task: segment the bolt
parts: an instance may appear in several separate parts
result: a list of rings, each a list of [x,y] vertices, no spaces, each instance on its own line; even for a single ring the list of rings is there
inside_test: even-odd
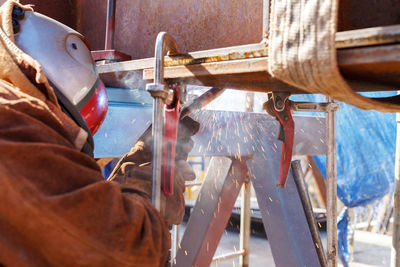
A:
[[[281,110],[284,106],[283,100],[282,100],[279,96],[275,98],[275,105],[278,110]]]

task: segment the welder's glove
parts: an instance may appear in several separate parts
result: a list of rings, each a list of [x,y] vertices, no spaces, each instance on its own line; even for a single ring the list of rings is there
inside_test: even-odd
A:
[[[175,163],[174,192],[171,196],[162,194],[161,205],[161,212],[168,226],[181,223],[184,213],[185,206],[183,194],[185,190],[185,181],[189,181],[195,179],[195,173],[187,161],[188,154],[191,150],[194,143],[191,137],[199,130],[199,123],[188,117],[184,117],[179,124],[176,148]],[[116,181],[120,183],[123,191],[127,192],[138,193],[150,198],[151,194],[151,184],[152,172],[151,168],[152,152],[152,143],[151,128],[149,128],[142,136],[129,153],[124,156],[118,163],[108,179],[111,181]]]

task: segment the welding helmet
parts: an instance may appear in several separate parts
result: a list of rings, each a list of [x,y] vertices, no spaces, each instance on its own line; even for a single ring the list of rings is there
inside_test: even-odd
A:
[[[57,97],[62,110],[87,132],[89,137],[82,151],[93,155],[93,141],[92,136],[97,130],[103,121],[106,115],[108,104],[108,100],[106,90],[96,71],[94,62],[87,42],[82,35],[67,26],[39,13],[30,11],[26,11],[17,6],[14,6],[13,15],[13,27],[15,35],[15,41],[18,47],[38,61],[41,65],[44,72]]]

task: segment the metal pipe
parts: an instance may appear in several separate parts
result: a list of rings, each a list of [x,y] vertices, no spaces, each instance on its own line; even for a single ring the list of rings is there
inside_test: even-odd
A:
[[[394,196],[393,219],[393,230],[392,237],[391,260],[391,267],[395,267],[400,266],[400,113],[396,113],[397,130],[396,145],[395,168],[395,183]]]
[[[241,256],[246,252],[244,250],[240,250],[236,252],[227,253],[213,258],[212,263],[219,262],[227,260]]]
[[[240,258],[239,265],[243,267],[249,267],[250,242],[251,215],[251,180],[249,175],[248,175],[242,187],[241,207],[240,226],[240,250],[244,250],[244,254]],[[245,112],[254,112],[254,96],[255,98],[254,92],[246,92],[245,103]]]
[[[83,5],[82,0],[77,0],[75,6],[75,27],[76,31],[80,32],[81,33],[83,32],[82,25],[82,14],[83,10],[82,5]]]
[[[300,197],[305,214],[311,234],[313,240],[315,245],[319,261],[321,267],[325,267],[327,263],[326,264],[326,260],[322,244],[317,226],[315,220],[311,203],[307,189],[305,183],[303,173],[301,169],[300,160],[292,161],[291,165],[293,172],[293,177]]]
[[[155,68],[154,83],[158,84],[162,84],[164,81],[164,55],[167,50],[169,55],[174,55],[178,53],[178,50],[177,45],[175,41],[168,33],[164,32],[160,32],[157,37],[156,41],[155,54]]]
[[[327,147],[326,166],[327,188],[327,257],[328,267],[337,267],[337,198],[337,177],[336,154],[336,110],[332,110],[326,113],[327,135]],[[330,98],[327,98],[328,102],[332,102]]]
[[[263,41],[266,41],[268,37],[269,33],[269,24],[270,6],[270,0],[263,0],[263,37],[262,35]]]
[[[240,258],[239,266],[248,267],[249,265],[250,232],[251,220],[251,209],[250,205],[251,199],[251,181],[249,175],[245,181],[242,187],[241,209],[240,226],[240,251],[244,251]]]
[[[114,38],[115,20],[116,0],[107,0],[107,11],[106,26],[105,45],[105,50],[109,50],[113,49],[114,45]]]

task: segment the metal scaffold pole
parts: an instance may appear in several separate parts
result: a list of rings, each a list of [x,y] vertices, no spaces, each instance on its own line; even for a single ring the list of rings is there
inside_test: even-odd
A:
[[[240,258],[239,266],[245,267],[249,267],[250,241],[251,215],[251,180],[249,176],[248,176],[243,184],[242,188],[241,205],[240,230],[240,251],[244,251]],[[254,92],[247,92],[245,100],[245,108],[246,112],[254,112],[254,96],[255,98]]]
[[[327,261],[329,267],[337,267],[337,177],[336,154],[336,110],[332,109],[334,110],[330,110],[326,113],[327,135],[327,149],[326,166],[327,188]],[[328,102],[332,102],[330,98],[327,98]]]
[[[396,113],[397,130],[396,145],[395,168],[395,183],[394,196],[393,219],[393,229],[392,237],[391,260],[391,267],[395,267],[400,266],[400,219],[400,160],[400,113]]]
[[[240,232],[240,251],[244,251],[240,258],[239,266],[248,267],[249,265],[250,232],[251,218],[251,209],[250,205],[251,195],[251,182],[250,177],[247,177],[242,187],[241,207]]]
[[[113,49],[114,43],[114,38],[115,20],[116,0],[108,0],[107,3],[107,14],[106,29],[105,46],[105,50],[108,50]]]

